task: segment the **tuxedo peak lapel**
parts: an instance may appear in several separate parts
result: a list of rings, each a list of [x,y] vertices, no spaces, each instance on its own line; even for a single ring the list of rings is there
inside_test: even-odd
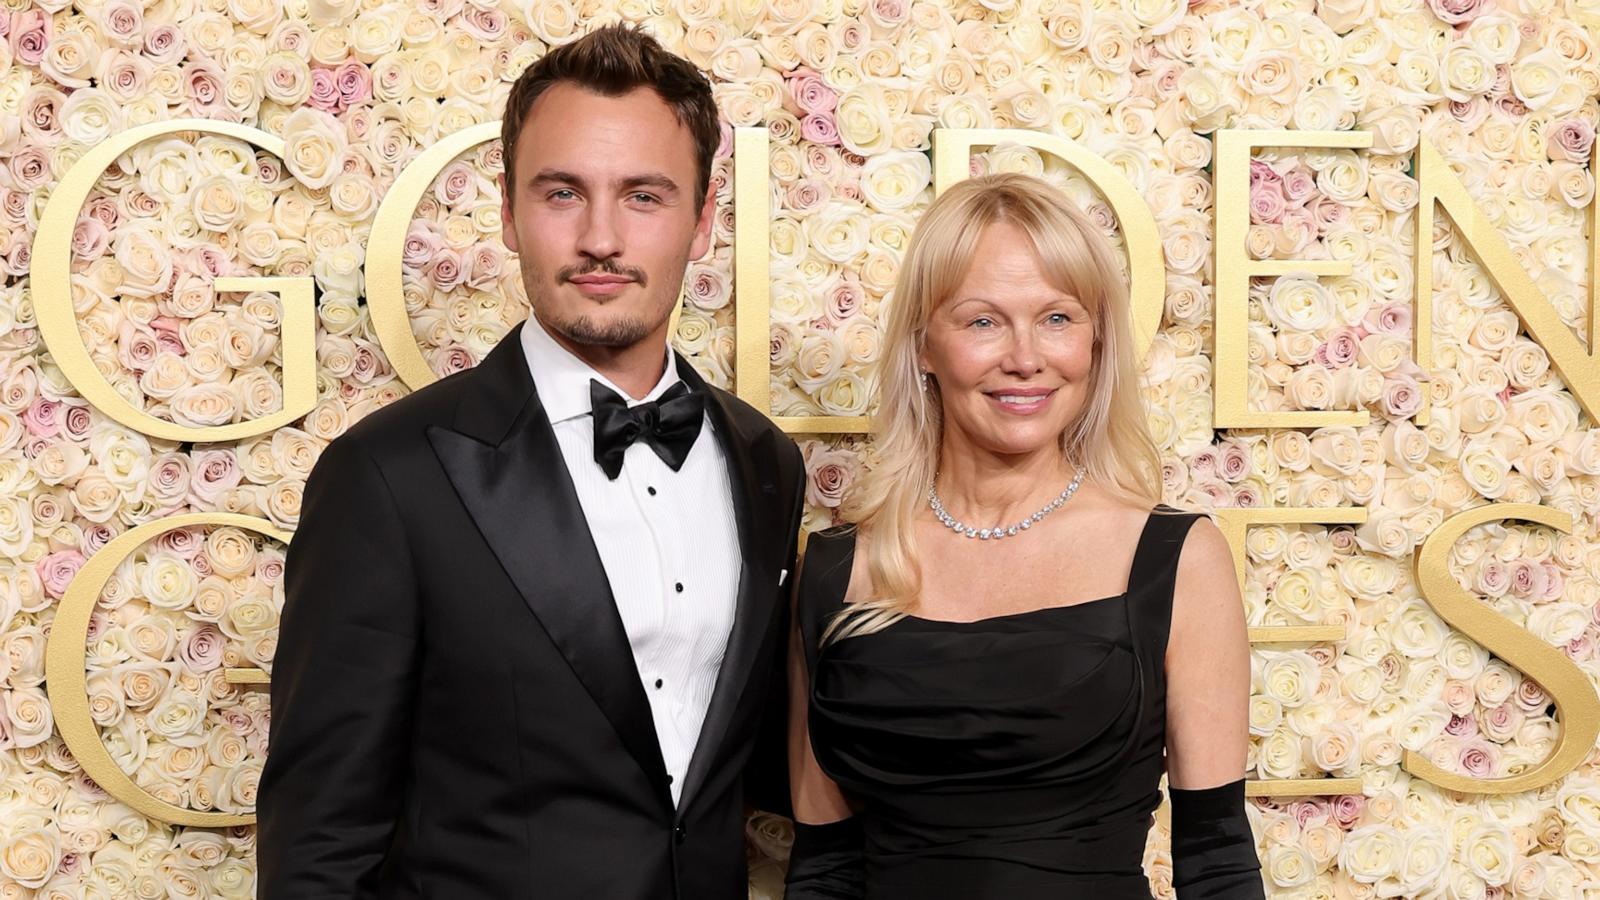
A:
[[[691,388],[708,394],[707,410],[726,459],[739,538],[741,563],[735,618],[724,657],[680,797],[679,811],[685,810],[724,749],[722,745],[752,672],[763,636],[774,611],[778,588],[767,561],[775,558],[787,536],[781,533],[783,516],[771,509],[777,500],[776,454],[770,429],[747,429],[742,422],[743,414],[730,394],[710,388],[688,362],[675,353],[679,375]]]
[[[476,369],[459,376],[470,379],[451,427],[428,427],[427,436],[453,487],[482,536],[539,622],[664,798],[670,802],[670,791],[650,708],[608,580],[560,448],[529,373],[517,330],[512,330]]]

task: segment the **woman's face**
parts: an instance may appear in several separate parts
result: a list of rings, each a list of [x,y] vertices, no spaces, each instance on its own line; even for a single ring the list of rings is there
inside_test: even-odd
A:
[[[1095,344],[1095,326],[1084,304],[1048,284],[1027,233],[1011,223],[999,222],[988,226],[980,237],[971,269],[955,293],[932,313],[920,362],[941,390],[946,449],[957,449],[964,445],[998,455],[1026,454],[1059,446],[1060,437],[1087,401]]]

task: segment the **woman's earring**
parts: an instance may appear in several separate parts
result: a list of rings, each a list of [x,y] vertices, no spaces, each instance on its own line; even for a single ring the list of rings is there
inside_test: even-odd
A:
[[[924,370],[921,373],[921,384],[924,391],[928,390],[929,386],[929,375],[928,371]]]

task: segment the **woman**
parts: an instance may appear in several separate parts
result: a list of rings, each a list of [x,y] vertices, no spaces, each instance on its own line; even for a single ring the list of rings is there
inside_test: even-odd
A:
[[[790,759],[796,831],[787,898],[1148,898],[1141,860],[1165,765],[1173,804],[1174,879],[1179,897],[1261,898],[1259,866],[1244,807],[1249,662],[1242,605],[1227,544],[1208,519],[1159,507],[1158,457],[1140,407],[1123,277],[1107,242],[1063,194],[1036,178],[1004,175],[968,179],[945,192],[923,215],[905,256],[887,326],[877,461],[844,508],[853,525],[812,535],[798,587],[792,685]]]

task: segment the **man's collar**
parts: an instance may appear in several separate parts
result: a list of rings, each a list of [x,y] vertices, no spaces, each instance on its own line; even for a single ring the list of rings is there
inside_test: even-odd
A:
[[[589,382],[596,380],[628,401],[629,405],[654,400],[674,384],[681,380],[670,347],[665,350],[665,362],[661,378],[643,399],[636,401],[609,379],[573,354],[551,337],[536,317],[530,314],[521,331],[521,341],[528,366],[545,413],[552,425],[591,413]]]

